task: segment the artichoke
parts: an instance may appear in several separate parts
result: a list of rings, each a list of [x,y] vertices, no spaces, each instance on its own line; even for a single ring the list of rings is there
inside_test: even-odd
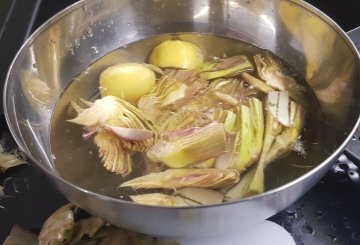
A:
[[[90,132],[84,135],[87,136],[97,133],[94,142],[98,146],[100,157],[102,158],[105,168],[108,170],[125,176],[131,172],[132,168],[131,155],[133,151],[145,151],[154,145],[158,138],[158,134],[155,129],[154,125],[146,118],[141,113],[138,109],[129,103],[119,98],[112,96],[107,96],[97,100],[93,103],[86,103],[91,106],[85,109],[73,102],[72,105],[79,113],[77,117],[67,121],[85,126]]]
[[[137,189],[141,188],[144,189],[165,188],[170,189],[176,189],[186,187],[191,187],[214,188],[214,189],[233,184],[237,183],[239,180],[239,171],[232,169],[226,169],[222,170],[218,169],[169,169],[163,172],[154,173],[136,178],[123,183],[118,187],[131,187]]]

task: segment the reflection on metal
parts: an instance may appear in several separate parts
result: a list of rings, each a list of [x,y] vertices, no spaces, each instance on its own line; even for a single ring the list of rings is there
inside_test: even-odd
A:
[[[196,13],[195,13],[193,18],[196,19],[202,18],[207,15],[209,15],[209,11],[210,7],[209,6],[205,6],[201,9]]]
[[[261,13],[260,17],[267,25],[272,31],[274,33],[276,33],[276,28],[274,24],[273,20],[272,18],[274,17],[269,17],[268,15],[262,14]]]
[[[316,94],[318,99],[325,114],[326,121],[335,125],[344,126],[345,120],[339,114],[346,113],[353,98],[353,88],[349,85],[355,81],[354,77],[359,75],[357,58],[349,47],[348,43],[344,41],[344,36],[339,35],[335,28],[331,27],[327,22],[319,18],[320,13],[311,13],[304,11],[303,7],[282,0],[279,5],[279,16],[290,37],[292,43],[297,43],[296,47],[302,47],[300,55],[304,58],[303,65],[302,63],[304,76]]]
[[[42,159],[43,159],[47,162],[41,163],[43,164],[50,165],[51,167],[51,162],[49,158],[51,155],[49,151],[45,149],[46,144],[44,144],[43,139],[42,139],[38,137],[39,133],[39,128],[35,127],[35,129],[32,124],[32,123],[27,120],[26,119],[26,123],[28,128],[29,129],[33,139],[33,141],[36,145],[35,148],[36,146],[39,150],[43,158],[41,159],[38,161],[43,161]]]

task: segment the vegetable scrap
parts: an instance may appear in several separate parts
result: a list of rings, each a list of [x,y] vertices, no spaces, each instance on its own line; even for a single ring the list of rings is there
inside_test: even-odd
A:
[[[0,173],[3,172],[4,172],[10,168],[13,167],[26,163],[25,158],[22,153],[16,150],[11,152],[5,152],[5,151],[2,145],[0,143]]]
[[[116,245],[121,244],[144,245],[179,245],[178,243],[169,241],[163,241],[155,238],[131,231],[120,228],[109,224],[103,220],[89,215],[82,210],[71,203],[69,203],[61,207],[48,217],[42,227],[39,235],[33,233],[17,225],[14,226],[3,244],[6,245],[17,245],[21,244],[34,245],[48,245],[52,244],[63,245],[77,245],[75,244],[90,245]]]

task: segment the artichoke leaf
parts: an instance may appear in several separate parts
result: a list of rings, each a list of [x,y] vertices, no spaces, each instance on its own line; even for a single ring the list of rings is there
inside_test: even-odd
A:
[[[196,163],[189,166],[189,167],[194,168],[200,168],[204,169],[209,168],[213,168],[215,165],[215,158],[211,158],[211,159],[206,160],[202,162]]]
[[[218,93],[230,96],[239,101],[232,104],[238,105],[240,101],[247,100],[249,96],[253,95],[251,94],[256,94],[254,89],[247,86],[245,86],[245,84],[243,80],[234,78],[230,78],[226,79],[217,79],[210,83],[209,88],[210,91],[214,91],[211,93]]]
[[[76,111],[80,113],[73,119],[68,120],[66,121],[89,127],[95,127],[99,125],[103,124],[110,120],[116,114],[118,110],[118,104],[116,98],[111,96],[108,96],[101,99],[96,100],[89,108],[85,109],[81,108],[77,103],[73,102],[71,104]]]
[[[232,169],[223,169],[225,170],[217,169],[169,169],[163,172],[154,173],[136,178],[123,183],[118,187],[131,187],[137,189],[141,188],[144,189],[163,188],[172,189],[176,189],[184,187],[191,187],[214,188],[214,189],[233,184],[239,182],[239,171]]]
[[[220,169],[225,169],[232,168],[236,159],[237,155],[237,145],[234,143],[240,141],[238,140],[239,134],[237,133],[232,133],[228,134],[228,140],[229,150],[219,156],[215,159],[215,168]]]
[[[224,197],[223,193],[214,190],[203,188],[190,187],[187,187],[179,189],[175,192],[175,195],[179,195],[181,197],[191,200],[200,204],[201,205],[213,205],[222,203]]]
[[[120,174],[123,176],[130,174],[132,170],[132,161],[130,153],[128,151],[124,150],[123,145],[121,140],[112,133],[105,131],[101,131],[95,136],[94,141],[98,148],[100,158],[101,158],[104,166],[108,171]]]
[[[137,141],[149,139],[153,137],[154,137],[154,132],[146,129],[136,129],[123,127],[115,126],[111,126],[105,125],[105,127],[118,136],[124,139],[129,140],[133,140]]]
[[[276,136],[274,142],[266,156],[265,163],[268,164],[272,162],[275,159],[281,156],[290,150],[292,146],[293,146],[300,136],[303,127],[304,119],[304,111],[302,107],[298,104],[292,101],[291,100],[290,105],[291,125],[289,128],[285,128],[280,135]],[[303,155],[304,153],[303,149],[299,149]]]
[[[236,124],[236,120],[237,116],[236,115],[233,111],[227,110],[226,118],[224,122],[224,126],[226,131],[230,133],[235,133],[236,131],[235,126]]]
[[[223,194],[217,191],[212,190],[203,188],[188,187],[182,188],[177,190],[171,195],[159,193],[155,193],[135,195],[131,196],[133,202],[147,205],[164,206],[190,206],[211,205],[218,204],[222,203],[223,198]]]
[[[138,103],[138,107],[142,113],[155,123],[159,125],[172,113],[171,106],[175,102],[184,98],[188,89],[188,85],[180,81],[175,78],[164,75],[160,79],[153,89],[147,94],[141,97]]]
[[[244,80],[249,84],[259,90],[264,93],[267,93],[271,91],[276,91],[271,87],[266,84],[266,83],[255,77],[251,75],[246,72],[243,72],[241,75]]]
[[[225,59],[222,59],[207,63],[203,64],[199,69],[201,73],[202,74],[200,76],[204,79],[209,80],[222,77],[232,77],[246,71],[253,71],[254,69],[253,65],[251,63],[246,56],[241,55],[237,55],[237,56],[230,57]]]
[[[144,204],[144,205],[163,206],[176,206],[176,201],[177,201],[175,196],[159,193],[151,193],[147,194],[143,194],[135,195],[130,196],[131,200],[135,203]]]
[[[263,104],[259,99],[255,98],[251,98],[249,99],[251,118],[251,123],[254,131],[254,135],[252,157],[257,161],[260,156],[263,144],[264,136],[265,121],[264,116],[264,111]]]
[[[276,90],[283,91],[289,91],[289,96],[296,101],[301,101],[306,104],[303,97],[303,93],[305,90],[305,88],[295,80],[292,76],[288,75],[286,71],[281,62],[276,60],[268,53],[264,56],[258,54],[254,56],[255,63],[257,68],[258,74],[266,83],[268,85]]]
[[[251,182],[254,177],[254,176],[256,169],[255,167],[252,167],[250,170],[243,175],[239,182],[228,190],[226,192],[224,196],[224,201],[232,201],[247,197],[249,194],[249,190]]]
[[[208,113],[191,110],[184,109],[179,111],[168,116],[162,123],[163,124],[159,126],[161,132],[169,132],[183,130],[189,128],[198,127],[202,127],[211,123],[212,122],[211,117],[207,114]]]
[[[81,240],[84,236],[91,238],[104,226],[105,226],[106,222],[103,220],[99,218],[95,217],[90,217],[88,218],[79,220],[75,225],[73,235],[71,239],[70,244],[75,244]]]
[[[283,90],[285,91],[272,91],[268,93],[267,98],[267,109],[278,122],[287,127],[291,126],[290,125],[289,108],[289,95],[288,91]]]
[[[39,245],[56,244],[63,244],[69,242],[71,239],[74,229],[75,222],[74,221],[74,213],[77,209],[74,204],[70,203],[60,208],[55,212],[46,220],[41,229],[39,236]]]
[[[250,108],[242,104],[239,108],[239,112],[237,120],[237,127],[239,130],[237,139],[235,143],[235,148],[236,146],[238,154],[234,163],[234,167],[241,172],[245,170],[247,166],[251,164],[252,160],[252,155],[251,155],[253,143],[254,134],[251,122]]]
[[[267,52],[265,56],[258,54],[254,56],[254,59],[258,73],[259,77],[264,80],[265,80],[268,85],[275,89],[280,91],[285,90],[297,92],[301,92],[304,88],[299,84],[296,81],[293,77],[287,75],[283,66],[279,61],[277,61]]]
[[[167,141],[164,136],[163,139],[159,141],[147,152],[147,156],[154,161],[158,162],[159,161],[173,168],[181,168],[191,164],[197,163],[219,156],[227,150],[227,142],[226,133],[223,124],[219,123],[212,123],[203,127],[199,127],[189,128],[181,131],[173,132],[167,135]]]
[[[156,73],[161,74],[159,75],[164,75],[165,73],[163,69],[162,69],[158,66],[152,64],[146,63],[141,64],[155,72]]]
[[[3,243],[3,245],[38,245],[39,243],[37,235],[17,225],[14,225],[11,230],[9,235],[8,235]]]
[[[67,121],[82,125],[92,130],[92,132],[101,131],[108,131],[113,133],[113,134],[126,139],[122,141],[122,147],[127,150],[143,151],[151,147],[156,141],[158,137],[155,127],[152,122],[147,119],[136,107],[125,101],[113,96],[107,96],[97,100],[88,108],[80,112],[76,118]]]

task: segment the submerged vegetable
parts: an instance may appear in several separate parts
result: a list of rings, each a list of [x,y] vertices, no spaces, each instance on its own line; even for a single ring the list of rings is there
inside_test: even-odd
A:
[[[151,120],[158,125],[162,125],[167,118],[173,114],[172,112],[182,108],[185,105],[193,99],[204,89],[208,86],[208,81],[201,79],[196,72],[191,72],[184,76],[184,72],[178,71],[174,73],[171,72],[166,74],[161,77],[154,88],[147,94],[142,97],[141,98],[138,103],[138,108]]]
[[[158,137],[154,125],[145,118],[138,109],[125,101],[113,96],[107,96],[92,103],[88,103],[89,108],[84,109],[73,102],[73,106],[79,113],[77,117],[67,121],[85,126],[89,132],[83,136],[87,138],[93,134],[97,134],[94,140],[99,149],[99,154],[103,161],[105,168],[112,172],[118,173],[124,176],[128,175],[132,170],[132,162],[131,157],[132,151],[143,151],[147,150],[154,145]]]
[[[189,128],[181,131],[169,132],[166,136],[167,139],[163,139],[157,142],[147,153],[148,157],[154,161],[161,162],[173,168],[181,168],[191,164],[203,162],[204,161],[218,156],[227,150],[227,143],[226,136],[223,124],[214,123],[200,128]]]
[[[248,60],[246,56],[240,55],[224,59],[215,61],[202,64],[202,65],[199,70],[201,71],[201,77],[208,80],[211,79],[226,77],[232,77],[246,71],[253,71],[253,67],[249,60]]]
[[[109,95],[118,97],[131,103],[135,105],[141,96],[142,96],[149,92],[151,88],[155,85],[155,73],[151,69],[144,65],[135,63],[122,63],[106,68],[100,75],[99,84],[100,82],[100,90],[102,97],[109,96]]]
[[[280,62],[275,60],[269,53],[267,53],[263,57],[260,53],[254,56],[254,60],[257,68],[258,74],[269,86],[276,90],[284,91],[285,90],[289,92],[290,97],[296,101],[296,102],[300,102],[305,103],[304,98],[303,100],[303,95],[305,88],[296,81],[292,76],[288,75],[284,67]]]
[[[212,190],[201,188],[188,187],[186,188],[182,188],[174,192],[173,195],[170,195],[158,193],[144,194],[131,196],[131,198],[134,202],[147,205],[164,206],[192,206],[207,205],[220,204],[223,200],[223,194],[219,192]]]
[[[260,54],[254,56],[254,60],[257,68],[258,74],[263,80],[265,80],[268,85],[277,90],[290,90],[299,89],[300,85],[295,81],[295,79],[285,74],[283,66],[279,62],[275,61],[273,57],[269,53],[264,57]]]
[[[303,109],[299,105],[294,102],[291,102],[290,107],[290,113],[291,117],[290,122],[290,126],[285,128],[278,124],[270,113],[267,114],[266,127],[263,150],[258,164],[256,168],[249,187],[247,194],[248,195],[258,194],[264,192],[264,170],[267,165],[272,162],[275,158],[279,157],[290,150],[292,145],[297,141],[300,135],[304,119],[304,114]]]
[[[121,184],[120,187],[131,187],[136,189],[141,188],[147,189],[160,188],[175,189],[185,187],[192,187],[215,188],[219,188],[228,185],[233,184],[239,181],[239,171],[232,169],[221,170],[217,169],[169,169],[163,172],[155,173],[132,179]]]
[[[287,127],[291,126],[290,125],[289,112],[289,98],[288,91],[273,91],[268,93],[267,100],[267,108],[268,110],[271,114],[278,122]]]
[[[203,56],[201,50],[195,45],[189,42],[177,40],[169,40],[163,42],[154,48],[150,56],[150,63],[157,66],[162,67],[168,67],[184,69],[194,69],[198,67],[203,61]]]
[[[131,187],[135,190],[129,189],[131,199],[135,202],[148,205],[177,206],[210,205],[258,194],[265,190],[265,170],[268,164],[290,152],[294,143],[298,141],[304,125],[304,110],[296,96],[301,87],[292,77],[287,77],[281,64],[270,55],[264,56],[258,54],[252,59],[244,55],[238,55],[204,62],[203,56],[199,48],[192,43],[176,40],[168,40],[156,46],[150,55],[150,64],[136,64],[130,63],[108,68],[99,79],[108,78],[113,89],[120,92],[119,98],[112,96],[106,96],[94,102],[81,101],[71,104],[79,116],[69,121],[85,126],[88,132],[84,135],[85,139],[95,133],[94,141],[99,150],[99,155],[106,169],[112,172],[127,176],[135,169],[130,179],[122,183],[119,187]],[[139,90],[125,83],[116,83],[117,76],[122,77],[127,69],[140,72],[132,77],[145,83]],[[135,189],[150,189],[157,193],[139,194]],[[144,160],[134,162],[135,153]],[[225,196],[219,192],[220,187]],[[131,104],[120,98],[128,100]]]

